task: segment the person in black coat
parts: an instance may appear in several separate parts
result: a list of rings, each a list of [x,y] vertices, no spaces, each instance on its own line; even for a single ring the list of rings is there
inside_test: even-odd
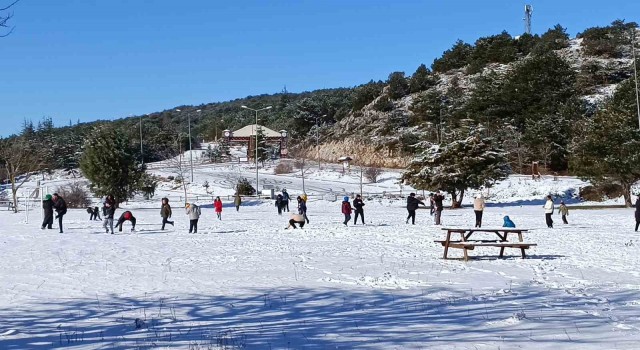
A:
[[[415,193],[410,193],[409,197],[407,197],[407,204],[408,216],[406,220],[407,225],[409,223],[409,219],[411,219],[413,224],[415,225],[415,217],[416,211],[420,204],[426,207],[426,205],[421,201],[417,199]]]
[[[635,204],[635,222],[636,220],[635,231],[637,232],[640,225],[640,196],[639,196]]]
[[[363,226],[365,224],[363,206],[364,208],[365,204],[362,199],[360,194],[359,193],[353,201],[353,207],[355,208],[354,213],[355,211],[354,225],[358,224],[357,223],[358,217],[360,215]]]
[[[53,219],[53,209],[54,203],[50,194],[47,194],[44,199],[43,202],[44,217],[41,229],[45,229],[45,227],[49,229],[52,229]]]
[[[63,217],[67,212],[67,207],[66,203],[63,198],[56,193],[54,193],[53,198],[52,198],[54,203],[53,206],[57,213],[56,218],[58,218],[59,224],[60,233],[63,233],[63,227],[62,220],[63,222]]]
[[[285,208],[285,204],[283,196],[280,194],[278,194],[276,198],[275,205],[277,208],[279,216],[280,215],[282,215],[282,213]]]

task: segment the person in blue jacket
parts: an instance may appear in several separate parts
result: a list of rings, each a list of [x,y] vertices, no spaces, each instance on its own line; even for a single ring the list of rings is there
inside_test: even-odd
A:
[[[510,216],[504,216],[504,222],[503,227],[511,228],[515,228],[516,227],[514,223],[509,217]]]

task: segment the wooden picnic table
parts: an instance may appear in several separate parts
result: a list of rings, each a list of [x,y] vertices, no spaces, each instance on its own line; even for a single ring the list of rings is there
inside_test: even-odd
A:
[[[517,248],[521,250],[522,259],[526,258],[525,250],[538,244],[532,243],[524,243],[522,234],[529,231],[527,229],[509,228],[472,228],[450,227],[445,227],[441,229],[447,231],[445,240],[437,240],[434,242],[441,243],[444,247],[444,259],[448,259],[448,252],[449,248],[462,249],[465,261],[469,260],[468,250],[474,250],[475,247],[500,247],[500,252],[499,257],[503,257],[505,248]],[[470,239],[474,233],[491,233],[497,235],[498,239]],[[508,239],[509,234],[517,234],[518,242],[510,242]],[[451,240],[452,233],[460,233],[460,240]]]

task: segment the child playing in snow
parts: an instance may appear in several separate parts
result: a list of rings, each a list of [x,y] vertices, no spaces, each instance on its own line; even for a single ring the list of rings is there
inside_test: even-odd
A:
[[[513,221],[508,217],[510,216],[504,216],[504,222],[503,227],[511,228],[515,228],[516,226]]]
[[[115,228],[119,228],[119,232],[122,232],[123,225],[125,221],[130,221],[132,224],[131,232],[135,232],[136,219],[132,214],[130,211],[125,211],[119,218],[115,226]]]
[[[342,206],[342,212],[344,215],[345,219],[343,223],[346,227],[348,222],[349,222],[351,218],[351,214],[353,210],[349,201],[349,197],[345,196],[343,199]]]
[[[218,219],[221,220],[221,214],[223,205],[221,200],[220,197],[216,197],[213,204]]]
[[[562,202],[561,200],[559,208],[559,213],[560,213],[564,224],[568,224],[568,222],[566,216],[570,215],[569,214],[568,208],[565,204],[563,200]]]

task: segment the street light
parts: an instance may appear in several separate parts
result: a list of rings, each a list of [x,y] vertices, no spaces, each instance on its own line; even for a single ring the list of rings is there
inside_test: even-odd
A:
[[[258,117],[258,112],[263,110],[267,110],[272,108],[272,106],[268,106],[264,108],[258,109],[256,109],[250,108],[242,104],[241,108],[247,109],[255,112],[255,126],[256,130],[254,131],[255,137],[255,145],[254,143],[255,151],[255,155],[256,177],[256,192],[259,196],[259,183],[258,162],[258,147],[257,143],[258,141],[257,137]]]
[[[320,159],[319,140],[319,131],[318,116],[316,116],[316,144],[317,152],[318,170],[320,171],[321,166],[320,163]],[[319,118],[323,118],[327,116],[326,113]]]
[[[190,117],[190,113],[187,112],[188,120],[188,129],[189,145],[190,163],[191,181],[193,184],[194,180],[193,168],[192,153],[192,147],[191,134]],[[177,113],[182,111],[180,109],[176,109]],[[202,110],[197,110],[198,113]]]

